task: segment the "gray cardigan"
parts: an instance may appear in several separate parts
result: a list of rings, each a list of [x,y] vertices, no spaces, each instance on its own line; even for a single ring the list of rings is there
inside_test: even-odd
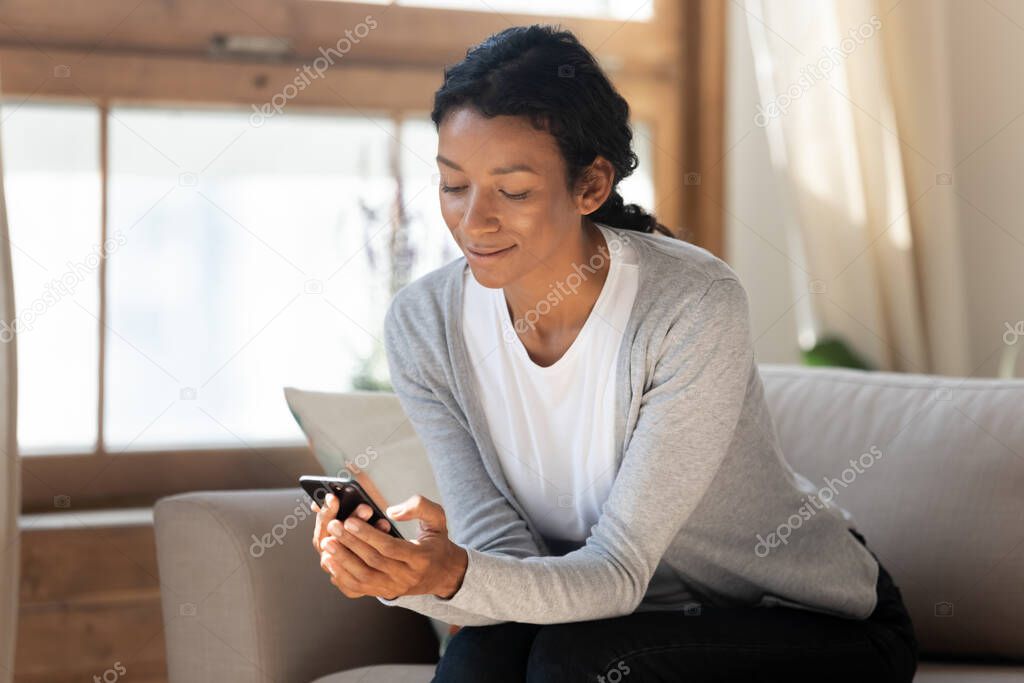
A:
[[[621,444],[614,484],[586,543],[563,555],[553,554],[507,486],[476,391],[461,326],[462,276],[467,264],[463,256],[411,282],[395,295],[385,317],[385,344],[394,392],[426,449],[437,480],[452,540],[468,550],[468,567],[461,588],[449,600],[422,594],[381,601],[459,625],[483,625],[509,621],[543,624],[597,619],[677,606],[690,600],[718,606],[785,605],[855,619],[866,619],[875,607],[878,564],[848,530],[854,523],[845,510],[814,495],[814,487],[784,462],[754,356],[747,296],[734,270],[703,248],[665,236],[611,228],[637,249],[640,286],[616,362],[616,443]]]

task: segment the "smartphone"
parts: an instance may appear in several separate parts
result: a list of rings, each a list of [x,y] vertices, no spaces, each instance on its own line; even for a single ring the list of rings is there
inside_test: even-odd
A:
[[[312,475],[301,475],[299,481],[300,485],[307,494],[322,508],[328,492],[332,493],[339,499],[339,508],[335,518],[342,521],[351,515],[360,503],[366,503],[373,511],[368,523],[374,526],[379,519],[386,519],[390,526],[388,533],[396,538],[405,540],[398,530],[393,521],[387,518],[359,483],[354,480]]]

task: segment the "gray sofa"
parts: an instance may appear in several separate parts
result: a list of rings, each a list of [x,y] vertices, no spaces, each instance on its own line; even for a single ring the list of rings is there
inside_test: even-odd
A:
[[[791,466],[820,488],[831,480],[836,502],[852,513],[856,524],[899,585],[915,623],[923,652],[916,682],[1024,682],[1024,384],[1024,380],[960,379],[787,366],[760,366],[782,448]],[[311,523],[305,501],[296,489],[188,493],[162,499],[154,509],[170,680],[174,683],[239,682],[316,683],[430,681],[437,654],[437,634],[428,619],[398,608],[387,608],[370,598],[348,600],[329,584],[310,547]],[[849,460],[874,449],[882,455],[855,473]]]

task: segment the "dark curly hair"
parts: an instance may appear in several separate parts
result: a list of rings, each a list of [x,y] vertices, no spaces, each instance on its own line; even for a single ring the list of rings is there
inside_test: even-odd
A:
[[[623,229],[645,232],[658,231],[674,237],[670,230],[637,204],[625,204],[617,189],[618,182],[631,175],[639,163],[631,145],[633,134],[629,122],[629,104],[614,88],[594,57],[571,32],[552,26],[538,25],[509,27],[468,49],[463,61],[444,69],[444,84],[436,91],[431,117],[438,130],[445,115],[454,109],[470,106],[487,118],[502,115],[527,116],[535,129],[548,131],[554,137],[567,165],[567,188],[572,192],[588,166],[600,155],[611,163],[615,171],[614,186],[606,201],[589,216],[592,220]]]

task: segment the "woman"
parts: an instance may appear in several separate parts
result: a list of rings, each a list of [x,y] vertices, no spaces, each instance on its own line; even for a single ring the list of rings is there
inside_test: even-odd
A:
[[[842,509],[812,497],[810,483],[788,468],[779,449],[754,356],[746,294],[733,269],[709,252],[677,239],[637,205],[625,205],[615,186],[635,169],[627,107],[587,50],[568,32],[532,25],[506,29],[468,51],[465,60],[447,71],[431,114],[439,133],[440,204],[444,219],[464,256],[402,288],[387,310],[385,336],[393,386],[432,463],[444,505],[417,496],[387,511],[396,520],[419,519],[422,531],[416,542],[397,540],[365,522],[367,509],[340,524],[334,499],[319,511],[313,542],[332,581],[347,597],[369,596],[462,626],[450,640],[436,670],[435,681],[799,680],[912,681],[918,646],[899,591]],[[798,529],[781,530],[802,509]]]

